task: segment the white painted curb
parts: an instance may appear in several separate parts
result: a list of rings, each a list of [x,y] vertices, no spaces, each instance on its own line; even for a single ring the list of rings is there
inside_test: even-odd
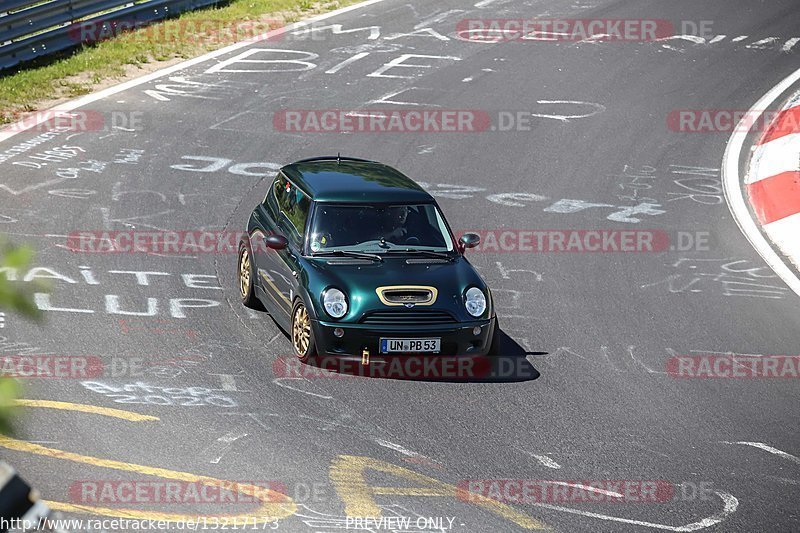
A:
[[[769,266],[796,294],[800,297],[800,279],[793,269],[787,265],[766,239],[749,210],[743,194],[743,183],[739,169],[741,152],[747,136],[748,127],[745,123],[751,124],[754,116],[756,121],[781,95],[800,79],[800,69],[798,69],[774,87],[759,100],[754,105],[737,126],[728,142],[723,158],[722,171],[722,184],[728,206],[737,224],[748,240]]]

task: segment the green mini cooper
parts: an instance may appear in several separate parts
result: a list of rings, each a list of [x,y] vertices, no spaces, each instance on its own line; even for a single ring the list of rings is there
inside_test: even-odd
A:
[[[278,324],[289,333],[296,357],[305,362],[315,356],[358,358],[367,365],[372,357],[408,354],[484,356],[496,352],[499,337],[492,296],[485,282],[463,255],[466,249],[479,245],[479,235],[466,233],[457,242],[434,198],[411,179],[391,167],[376,162],[338,156],[305,159],[280,168],[263,201],[254,210],[249,218],[247,235],[240,243],[238,257],[239,288],[244,305],[266,309]]]

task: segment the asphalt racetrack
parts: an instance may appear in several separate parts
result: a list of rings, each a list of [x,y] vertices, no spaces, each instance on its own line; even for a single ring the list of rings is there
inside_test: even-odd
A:
[[[39,279],[52,285],[37,301],[47,320],[40,326],[6,315],[1,355],[76,356],[103,366],[102,372],[78,379],[24,379],[25,408],[15,440],[0,439],[0,457],[11,463],[65,518],[166,518],[259,515],[259,527],[295,532],[368,531],[636,531],[779,532],[799,529],[798,379],[677,376],[679,358],[798,355],[800,298],[767,266],[736,225],[723,194],[721,168],[731,129],[697,131],[681,110],[746,110],[799,67],[800,12],[794,0],[730,1],[485,0],[481,2],[382,0],[320,20],[265,41],[252,42],[98,99],[78,108],[102,119],[102,127],[48,133],[40,129],[18,133],[0,143],[0,212],[3,229],[13,241],[28,242],[38,251],[32,268],[8,273],[19,283]],[[402,379],[297,370],[289,340],[266,313],[246,309],[239,300],[235,250],[131,250],[115,253],[82,245],[81,232],[131,236],[138,232],[241,232],[280,166],[301,158],[338,153],[382,161],[419,181],[436,197],[454,230],[481,232],[484,248],[466,253],[493,290],[504,335],[501,356],[487,379]],[[529,19],[668,20],[657,39],[489,39],[468,21]],[[291,497],[229,503],[95,500],[98,485],[162,481],[196,482],[198,476],[276,490]],[[433,118],[416,130],[401,123],[410,111],[457,118],[438,132]],[[519,498],[522,486],[557,480],[543,497]],[[399,116],[393,130],[370,121],[378,111]],[[355,521],[379,516],[411,519],[410,524]],[[656,497],[642,497],[642,486],[658,488]],[[615,249],[626,238],[634,251]]]

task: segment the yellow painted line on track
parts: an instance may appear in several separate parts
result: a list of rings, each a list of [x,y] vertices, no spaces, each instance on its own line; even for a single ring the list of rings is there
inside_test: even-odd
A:
[[[145,520],[158,520],[170,522],[196,522],[205,519],[211,521],[227,521],[236,523],[263,524],[291,516],[297,511],[297,507],[291,498],[279,492],[260,486],[224,480],[190,473],[90,456],[44,446],[0,435],[0,447],[11,450],[64,460],[86,465],[192,483],[196,483],[240,493],[252,497],[260,506],[246,514],[234,515],[214,515],[167,513],[141,509],[109,508],[54,501],[46,501],[53,510],[69,512],[80,512],[112,517]],[[106,408],[89,405],[45,400],[17,400],[14,404],[31,407],[49,408],[109,416],[135,422],[160,420],[156,417],[117,409]]]
[[[91,405],[57,401],[29,399],[18,399],[12,401],[12,405],[17,406],[46,408],[73,411],[112,417],[122,419],[133,422],[156,421],[160,420],[158,417],[136,413],[130,411]]]
[[[396,495],[414,497],[445,497],[455,499],[467,504],[473,504],[502,517],[526,529],[537,530],[550,529],[547,525],[512,507],[496,500],[477,494],[469,493],[455,486],[402,467],[367,457],[340,455],[332,463],[329,470],[329,476],[339,496],[345,503],[345,513],[350,517],[381,517],[381,509],[375,500],[374,495]],[[382,472],[422,486],[379,487],[367,485],[366,471]]]

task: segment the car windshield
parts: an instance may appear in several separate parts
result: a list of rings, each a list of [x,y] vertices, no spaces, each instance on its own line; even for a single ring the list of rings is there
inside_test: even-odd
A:
[[[453,242],[438,208],[432,204],[373,205],[329,204],[320,203],[316,209],[310,236],[310,246],[312,253],[321,253],[334,250],[379,253],[395,250],[414,250],[444,252],[454,251]]]

